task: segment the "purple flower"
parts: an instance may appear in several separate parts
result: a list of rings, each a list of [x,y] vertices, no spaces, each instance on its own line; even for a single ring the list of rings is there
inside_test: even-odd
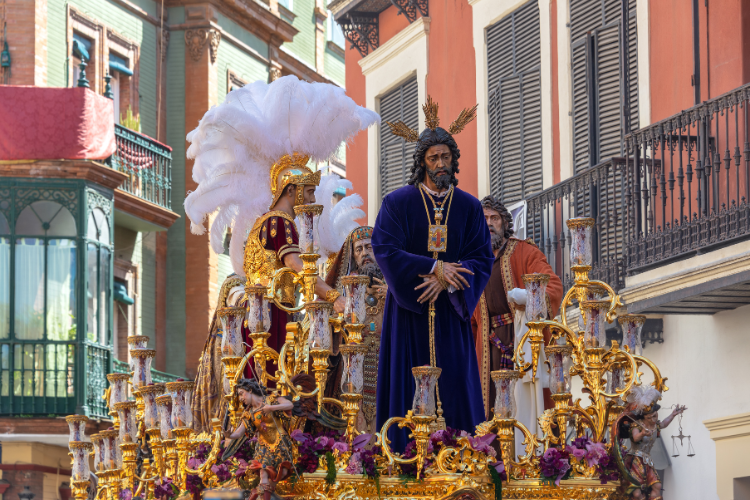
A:
[[[212,472],[215,474],[220,482],[223,482],[231,479],[232,475],[227,465],[225,463],[220,465],[215,465],[211,467]]]
[[[346,443],[337,441],[333,443],[332,448],[334,451],[338,451],[340,453],[344,453],[349,451],[349,445]]]
[[[202,490],[206,488],[205,487],[200,476],[191,474],[188,474],[186,478],[187,490],[189,492],[192,494],[194,500],[200,500]]]
[[[559,486],[560,480],[567,474],[570,469],[569,454],[566,452],[562,452],[555,448],[549,448],[543,455],[540,461],[540,467],[542,475],[547,479],[554,480],[556,486]]]
[[[584,449],[578,448],[572,445],[571,445],[567,448],[573,456],[579,461],[583,459],[586,455],[586,449]]]
[[[204,462],[204,460],[201,460],[196,457],[191,457],[187,460],[187,464],[189,468],[194,470],[201,466]]]
[[[130,488],[126,488],[120,492],[119,497],[120,500],[131,500],[133,496],[132,494],[132,490]]]
[[[248,467],[248,463],[244,460],[242,459],[238,459],[238,466],[236,471],[235,472],[235,477],[239,477],[244,476],[247,471]]]
[[[371,439],[372,435],[370,434],[360,434],[359,436],[355,437],[352,444],[352,448],[354,451],[358,451],[364,448],[368,444]]]
[[[589,443],[586,447],[587,452],[586,455],[587,464],[590,466],[595,466],[599,464],[603,457],[607,457],[608,455],[607,451],[602,443]]]
[[[305,442],[311,439],[311,438],[310,434],[305,433],[301,430],[299,429],[295,429],[290,433],[290,437],[294,440],[301,443]]]
[[[158,479],[154,482],[154,497],[158,500],[167,500],[172,498],[176,495],[175,490],[173,486],[173,481],[167,477],[162,478]]]
[[[507,475],[504,464],[501,460],[496,460],[492,465],[492,466],[499,475],[502,481],[507,481]]]
[[[354,475],[363,474],[364,471],[360,453],[354,452],[351,456],[348,465],[345,470],[348,474]]]
[[[496,455],[496,451],[491,445],[496,436],[493,434],[487,434],[478,438],[470,437],[468,438],[472,448],[475,450],[490,456],[495,457]]]

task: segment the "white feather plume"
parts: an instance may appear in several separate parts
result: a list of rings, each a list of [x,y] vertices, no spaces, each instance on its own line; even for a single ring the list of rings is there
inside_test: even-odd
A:
[[[247,85],[228,94],[225,102],[210,109],[201,120],[197,128],[186,136],[191,144],[187,152],[187,158],[195,159],[192,176],[199,187],[187,195],[184,205],[194,234],[205,234],[204,223],[212,213],[219,211],[211,225],[210,235],[212,248],[217,252],[223,252],[223,237],[228,226],[233,228],[230,255],[234,271],[244,277],[243,263],[244,243],[255,220],[268,210],[272,199],[270,189],[270,168],[280,156],[297,152],[309,155],[314,161],[326,161],[333,155],[342,142],[350,140],[354,134],[381,120],[376,113],[356,105],[341,88],[329,84],[304,82],[293,76],[285,76],[269,84],[260,81]]]
[[[629,394],[626,397],[628,402],[635,405],[634,411],[637,413],[642,412],[645,408],[650,406],[661,398],[661,392],[652,386],[633,385],[630,390]]]
[[[338,252],[344,243],[349,233],[360,225],[355,221],[367,215],[360,208],[364,202],[358,193],[343,197],[334,207],[333,202],[333,195],[337,188],[352,189],[352,185],[350,181],[340,178],[334,174],[323,176],[315,194],[316,202],[324,206],[318,225],[318,240],[320,247],[319,252],[321,256],[319,263],[324,263],[329,255]]]

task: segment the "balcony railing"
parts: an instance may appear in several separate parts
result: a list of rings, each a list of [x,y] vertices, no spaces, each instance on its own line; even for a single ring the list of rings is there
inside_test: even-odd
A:
[[[627,139],[627,151],[634,161],[634,167],[628,174],[629,190],[626,194],[628,211],[627,238],[630,242],[624,255],[628,272],[634,272],[746,238],[750,235],[750,146],[748,123],[748,105],[750,101],[750,85],[746,85],[631,134]],[[661,160],[662,170],[653,159]]]
[[[144,135],[115,123],[115,132],[117,147],[117,152],[107,161],[111,167],[128,175],[120,189],[167,209],[171,209],[171,170],[172,154],[170,148]]]
[[[625,286],[625,276],[750,237],[750,135],[748,109],[750,102],[750,84],[733,91],[637,131],[626,137],[626,157],[609,159],[527,199],[527,234],[539,245],[555,271],[568,287],[572,284],[568,256],[570,239],[565,220],[571,217],[595,217],[593,277],[606,281],[618,289]]]

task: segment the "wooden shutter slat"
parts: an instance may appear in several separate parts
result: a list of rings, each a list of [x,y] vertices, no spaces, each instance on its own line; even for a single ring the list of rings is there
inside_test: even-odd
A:
[[[418,89],[416,76],[398,87],[381,97],[380,102],[380,112],[383,124],[379,129],[380,149],[380,185],[382,197],[403,186],[409,177],[412,161],[413,145],[406,143],[403,139],[392,134],[385,124],[386,121],[393,122],[401,120],[414,130],[419,130],[418,120],[419,114]]]

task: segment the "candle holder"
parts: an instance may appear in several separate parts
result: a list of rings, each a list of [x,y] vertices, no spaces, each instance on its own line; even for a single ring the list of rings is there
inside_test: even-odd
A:
[[[136,419],[137,402],[133,401],[124,401],[126,402],[117,403],[114,408],[118,414],[120,422],[119,433],[119,438],[121,443],[130,442],[136,443],[138,429]]]
[[[442,371],[440,368],[428,366],[412,367],[412,372],[415,382],[416,388],[411,412],[415,415],[436,415],[435,389],[438,379]]]
[[[646,317],[642,315],[635,315],[628,314],[619,316],[618,321],[621,326],[623,333],[622,345],[623,349],[627,349],[631,354],[641,356],[642,354],[642,345],[641,332],[646,320]]]
[[[178,428],[192,428],[193,421],[191,407],[192,393],[195,384],[191,381],[178,380],[178,381],[166,383],[166,389],[172,396],[172,411],[171,415],[172,433],[176,436],[174,431]]]
[[[268,291],[268,287],[261,284],[251,284],[247,283],[245,288],[247,299],[247,328],[250,333],[269,332],[271,325],[270,311],[267,295]]]
[[[94,472],[98,473],[104,470],[104,442],[103,437],[100,433],[95,433],[90,436],[94,449],[94,457],[93,464]]]
[[[306,305],[306,311],[310,319],[310,345],[311,349],[323,349],[330,350],[332,345],[332,338],[329,323],[329,318],[333,310],[333,305],[325,301],[315,301]]]
[[[188,427],[174,427],[172,432],[176,440],[177,466],[176,472],[177,476],[177,481],[183,491],[186,489],[187,477],[187,462],[189,453],[193,450],[194,447],[191,438],[193,433],[193,429]]]
[[[119,447],[119,430],[109,429],[99,433],[102,438],[104,454],[103,457],[103,466],[105,470],[117,470],[121,468],[122,464],[121,451]]]
[[[146,432],[155,429],[158,436],[159,432],[160,420],[158,407],[156,403],[156,398],[164,394],[165,388],[164,384],[152,384],[152,385],[141,388],[140,391],[144,404],[143,418],[142,420]]]
[[[367,286],[370,284],[370,276],[351,275],[342,277],[341,282],[344,290],[345,300],[344,320],[347,325],[361,324],[365,322],[367,306],[365,300]]]
[[[497,370],[490,373],[491,378],[495,386],[495,399],[493,409],[495,418],[504,419],[513,419],[516,417],[517,407],[515,397],[515,387],[517,382],[521,375],[520,371],[512,370]]]
[[[75,441],[69,441],[69,447],[72,457],[72,463],[71,484],[75,500],[86,500],[88,497],[88,489],[90,485],[90,478],[89,457],[93,448],[93,444],[89,442]]]
[[[526,304],[526,316],[528,321],[539,321],[544,319],[548,316],[546,289],[550,279],[550,275],[537,273],[538,274],[528,274],[521,276],[526,290],[527,299]]]
[[[136,391],[143,387],[150,385],[152,383],[151,366],[153,359],[156,355],[156,351],[152,349],[136,348],[130,350],[131,359],[133,364],[133,375],[132,380],[133,386],[133,390]]]
[[[318,219],[323,209],[322,205],[301,205],[293,208],[297,217],[299,234],[300,258],[303,262],[303,269],[300,274],[301,280],[304,285],[303,291],[303,295],[305,303],[310,303],[314,301],[315,293],[315,285],[317,281],[318,272],[316,263],[319,257],[315,248],[315,240],[314,236],[317,232]]]
[[[221,351],[222,357],[227,356],[243,356],[245,352],[241,330],[245,314],[245,309],[241,307],[226,307],[218,309],[217,314],[220,320],[222,327]]]
[[[80,442],[84,441],[85,434],[86,424],[89,420],[88,417],[81,415],[70,415],[65,419],[68,424],[69,428],[69,442]]]
[[[580,271],[590,271],[593,262],[592,241],[592,229],[595,224],[595,219],[588,217],[581,217],[577,218],[572,218],[567,220],[567,227],[569,228],[571,241],[570,254],[570,262],[571,268],[577,267]],[[586,270],[582,268],[589,267]]]
[[[116,411],[114,409],[114,404],[128,400],[128,382],[131,376],[129,373],[111,373],[106,376],[110,384],[108,404],[109,408],[109,415],[113,417],[113,423],[115,428],[119,428],[119,418]]]
[[[237,380],[237,374],[243,358],[238,356],[226,356],[221,359],[224,369],[225,380],[228,384],[227,392],[224,397],[228,404],[228,410],[230,417],[230,424],[234,429],[238,424],[238,420],[242,410],[235,392],[235,388]]]
[[[603,348],[606,344],[606,335],[607,313],[610,308],[611,302],[606,300],[601,301],[584,301],[580,303],[580,308],[581,314],[584,320],[584,343],[586,348]]]
[[[173,476],[174,466],[170,467],[173,460],[172,456],[175,449],[175,440],[172,435],[171,413],[172,411],[172,398],[171,394],[164,394],[156,398],[156,402],[160,420],[159,431],[162,458],[160,463],[162,475]],[[177,459],[175,454],[174,460]]]
[[[340,350],[342,354],[343,368],[340,387],[342,392],[341,396],[342,408],[342,412],[347,421],[347,428],[345,434],[350,445],[358,434],[356,427],[358,417],[363,396],[362,394],[364,382],[364,357],[367,350],[367,346],[359,344],[341,345]]]

